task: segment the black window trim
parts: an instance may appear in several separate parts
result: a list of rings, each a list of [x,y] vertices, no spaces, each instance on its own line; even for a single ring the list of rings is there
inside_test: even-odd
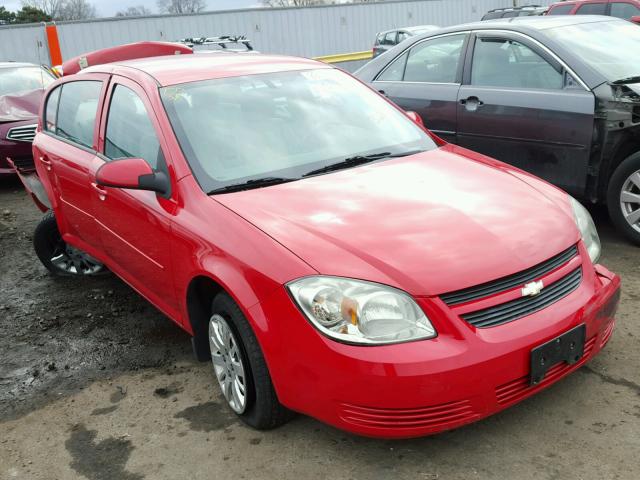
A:
[[[511,30],[489,29],[481,29],[472,32],[473,41],[469,41],[468,51],[465,59],[464,70],[462,81],[462,85],[472,86],[471,81],[471,72],[474,52],[476,41],[478,37],[494,37],[503,38],[520,42],[535,52],[548,62],[555,67],[561,67],[560,73],[564,76],[565,72],[570,74],[585,91],[590,92],[591,90],[576,72],[572,69],[559,57],[547,47],[539,41],[523,33]],[[540,91],[545,89],[536,89]]]
[[[371,82],[386,83],[418,84],[421,85],[461,85],[462,81],[463,66],[465,65],[466,58],[466,54],[470,37],[471,31],[465,30],[462,31],[452,32],[431,36],[417,41],[409,45],[391,59],[379,73],[375,77]],[[378,80],[392,64],[410,50],[425,42],[436,39],[455,35],[465,35],[461,51],[460,59],[458,63],[455,82],[423,82],[415,81],[393,80]],[[406,68],[406,61],[405,63],[405,70]]]

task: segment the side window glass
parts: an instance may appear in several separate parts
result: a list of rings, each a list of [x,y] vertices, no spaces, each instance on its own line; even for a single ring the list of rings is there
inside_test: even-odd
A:
[[[408,52],[406,52],[394,60],[384,71],[377,80],[384,81],[402,81],[403,76],[406,62],[408,56]]]
[[[611,5],[611,16],[624,19],[631,19],[631,17],[640,15],[640,10],[636,6],[629,3],[619,2],[612,2]]]
[[[395,32],[397,31],[387,32],[382,43],[383,45],[387,45],[392,46],[396,44],[396,38],[397,32]]]
[[[455,83],[463,45],[465,39],[465,35],[452,35],[425,41],[415,46],[410,50],[405,70],[404,81],[440,83]]]
[[[399,32],[398,35],[398,43],[400,43],[410,37],[409,33],[407,32]]]
[[[585,4],[579,7],[577,11],[576,10],[576,15],[605,15],[606,9],[606,3],[591,3],[589,4]]]
[[[471,79],[471,85],[485,86],[542,89],[562,89],[564,81],[562,74],[538,54],[520,42],[497,38],[478,38],[475,46],[472,66]]]
[[[55,133],[56,129],[56,117],[58,112],[58,108],[60,93],[63,87],[58,87],[48,96],[47,103],[45,113],[45,130]]]
[[[105,148],[105,155],[110,159],[133,158],[143,158],[154,170],[164,167],[164,161],[157,136],[144,104],[138,95],[132,90],[122,85],[116,85],[111,99],[107,121]]]
[[[59,99],[58,112],[56,119],[57,124],[56,133],[61,136],[81,145],[91,148],[93,144],[93,137],[98,103],[103,83],[99,81],[75,81],[63,84]]]
[[[566,5],[562,5],[556,6],[549,10],[550,11],[546,14],[549,15],[567,15],[571,12],[574,7],[574,4],[570,4]]]

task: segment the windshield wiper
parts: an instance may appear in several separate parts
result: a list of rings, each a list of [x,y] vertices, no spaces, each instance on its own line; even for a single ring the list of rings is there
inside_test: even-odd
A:
[[[225,193],[250,189],[290,182],[297,180],[297,178],[275,177],[263,177],[265,178],[252,179],[241,183],[228,185],[211,190],[207,194],[209,195],[219,193]]]
[[[320,169],[313,170],[302,175],[304,177],[306,177],[343,169],[368,163],[374,161],[386,158],[394,158],[407,156],[422,152],[424,150],[416,150],[393,154],[389,152],[381,152],[368,155],[358,155],[346,158],[342,161],[319,168]]]
[[[620,85],[636,83],[640,83],[640,75],[634,75],[636,76],[632,76],[621,79],[611,82],[612,84],[616,85]]]

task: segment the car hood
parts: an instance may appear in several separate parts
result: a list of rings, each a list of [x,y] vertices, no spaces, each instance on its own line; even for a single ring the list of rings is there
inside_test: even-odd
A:
[[[523,270],[550,258],[578,241],[579,235],[566,200],[561,201],[543,192],[548,185],[532,177],[515,175],[520,171],[470,152],[474,159],[453,152],[468,152],[448,145],[440,149],[403,158],[389,160],[270,187],[220,195],[213,197],[282,244],[321,274],[358,278],[392,285],[415,295],[435,295],[475,285]]]
[[[34,90],[17,95],[8,95],[0,96],[0,123],[27,120],[37,118],[39,106],[44,92],[43,90]]]

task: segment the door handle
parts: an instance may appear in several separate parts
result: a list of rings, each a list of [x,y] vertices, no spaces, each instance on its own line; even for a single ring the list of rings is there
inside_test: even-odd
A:
[[[92,181],[91,185],[92,187],[98,194],[99,199],[103,201],[105,200],[107,193],[106,189],[103,187]]]
[[[477,96],[471,96],[465,99],[460,99],[460,101],[459,101],[461,105],[465,106],[466,110],[470,111],[474,111],[478,109],[480,107],[484,105],[484,102],[480,100]]]
[[[386,90],[381,89],[377,91],[382,95],[386,97],[388,97],[388,96],[385,91]]]
[[[52,164],[51,163],[49,160],[47,160],[45,156],[41,156],[40,155],[39,160],[43,165],[45,165],[47,171],[50,171],[51,169]]]

